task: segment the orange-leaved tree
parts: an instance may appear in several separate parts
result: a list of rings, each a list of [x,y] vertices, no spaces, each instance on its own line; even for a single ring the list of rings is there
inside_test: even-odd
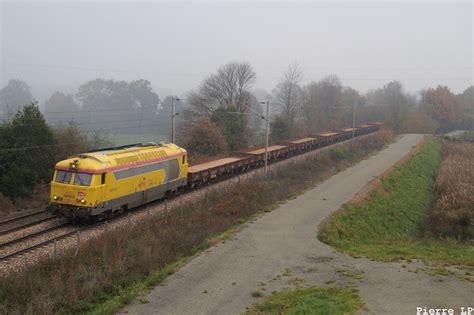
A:
[[[186,149],[194,159],[198,156],[209,156],[227,152],[227,146],[224,135],[218,126],[206,119],[204,119],[192,125],[186,132],[182,139],[182,146]]]

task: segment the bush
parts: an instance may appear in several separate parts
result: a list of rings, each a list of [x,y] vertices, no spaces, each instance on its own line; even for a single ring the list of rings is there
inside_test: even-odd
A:
[[[350,156],[350,150],[348,147],[344,146],[345,147],[338,147],[330,149],[329,151],[331,159],[340,160]]]
[[[197,156],[210,156],[219,154],[227,151],[227,145],[223,134],[217,125],[207,120],[202,120],[189,128],[183,138],[182,145],[195,160]]]

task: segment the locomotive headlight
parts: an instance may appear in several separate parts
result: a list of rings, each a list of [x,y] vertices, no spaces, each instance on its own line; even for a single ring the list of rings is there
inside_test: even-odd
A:
[[[83,204],[87,203],[86,202],[86,200],[85,199],[81,199],[80,203],[81,202]]]
[[[53,198],[56,202],[59,198],[57,195],[54,195]]]

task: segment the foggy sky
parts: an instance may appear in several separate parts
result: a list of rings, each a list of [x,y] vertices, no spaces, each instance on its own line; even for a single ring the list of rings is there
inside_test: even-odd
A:
[[[11,77],[25,80],[33,89],[34,96],[42,103],[55,90],[74,93],[80,84],[97,77],[129,80],[141,78],[150,80],[162,99],[168,94],[184,95],[186,91],[196,88],[202,79],[228,61],[249,61],[257,73],[256,87],[271,91],[278,82],[282,73],[291,62],[298,61],[304,72],[305,82],[319,79],[328,74],[337,74],[344,84],[363,91],[379,87],[394,79],[400,80],[409,92],[440,84],[450,86],[456,94],[473,84],[473,36],[472,25],[473,8],[471,2],[333,2],[292,3],[250,2],[107,2],[36,2],[1,1],[1,55],[0,84],[2,88]]]

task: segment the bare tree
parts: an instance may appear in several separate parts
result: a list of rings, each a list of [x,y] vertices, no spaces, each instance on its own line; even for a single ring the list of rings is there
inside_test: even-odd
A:
[[[211,75],[204,80],[200,87],[198,92],[194,92],[190,94],[189,101],[190,106],[195,108],[195,110],[201,113],[211,113],[217,108],[222,107],[226,108],[231,107],[235,107],[241,112],[247,111],[246,105],[248,102],[246,98],[250,89],[256,78],[256,74],[248,62],[230,62],[219,68],[216,73]]]
[[[247,117],[243,115],[236,115],[235,111],[242,113],[249,113],[251,110],[252,102],[250,90],[256,78],[256,74],[248,62],[230,62],[219,68],[217,72],[207,77],[202,83],[197,91],[192,91],[188,94],[186,103],[187,107],[183,112],[183,119],[180,124],[180,128],[185,133],[194,125],[199,123],[206,119],[217,123],[219,127],[224,134],[229,145],[229,149],[234,149],[245,144],[248,139],[244,136],[248,121]],[[238,138],[239,143],[236,147],[232,144],[236,142],[234,138]]]
[[[335,75],[329,75],[317,82],[312,82],[305,86],[305,93],[304,106],[306,125],[308,130],[312,132],[329,129],[337,128],[341,123],[337,121],[338,117],[338,114],[341,110],[342,104],[340,100],[343,87],[339,78]]]
[[[285,72],[282,80],[277,86],[274,92],[276,100],[280,107],[281,107],[283,116],[287,121],[290,126],[294,124],[294,120],[298,118],[301,115],[298,115],[302,100],[302,88],[300,87],[300,83],[303,79],[303,75],[297,62],[291,64]]]
[[[411,96],[404,92],[402,84],[397,81],[392,81],[385,85],[381,88],[367,93],[367,97],[369,104],[380,107],[383,111],[384,119],[395,132],[401,132],[405,127],[408,112],[416,101]]]

